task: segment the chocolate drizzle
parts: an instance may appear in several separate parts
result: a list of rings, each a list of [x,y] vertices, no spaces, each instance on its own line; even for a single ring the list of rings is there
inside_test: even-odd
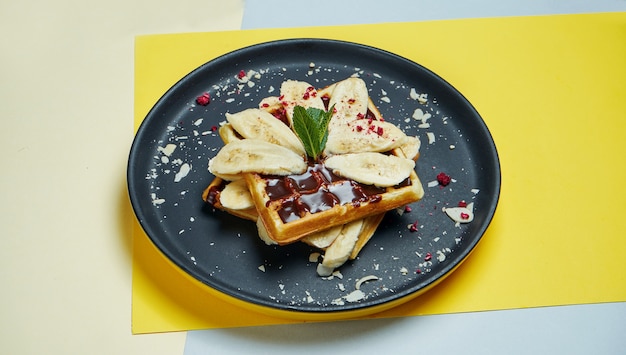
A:
[[[300,218],[307,213],[315,213],[327,210],[336,205],[352,204],[356,206],[366,202],[377,202],[381,200],[381,194],[385,193],[386,189],[360,183],[335,175],[321,163],[310,163],[307,171],[300,175],[278,176],[261,176],[266,182],[265,190],[269,198],[267,205],[274,204],[274,201],[280,201],[278,213],[283,222],[287,223]]]

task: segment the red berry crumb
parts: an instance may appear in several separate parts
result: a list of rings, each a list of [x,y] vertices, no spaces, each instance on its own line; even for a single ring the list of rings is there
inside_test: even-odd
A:
[[[441,186],[447,186],[451,181],[451,177],[448,175],[442,172],[438,174],[436,178],[438,182]]]
[[[240,70],[238,74],[237,73],[237,78],[240,79],[244,78],[246,75],[245,71],[244,70]]]
[[[462,219],[467,220],[465,219],[469,219],[470,215],[469,217],[469,214],[462,212],[460,215]]]
[[[467,207],[467,202],[463,200],[461,201],[459,201],[458,206],[459,207]]]
[[[430,261],[432,259],[432,255],[429,251],[425,256],[424,260],[426,261]]]
[[[418,222],[417,220],[409,226],[409,231],[412,232],[416,232],[418,229]]]
[[[207,106],[210,102],[211,100],[210,95],[207,91],[200,96],[199,95],[196,99],[196,103],[203,106]]]
[[[407,213],[412,211],[412,208],[408,205],[407,204],[404,208],[404,212],[408,212]]]
[[[211,129],[212,132],[214,132],[218,130],[218,127],[216,126],[212,126]]]

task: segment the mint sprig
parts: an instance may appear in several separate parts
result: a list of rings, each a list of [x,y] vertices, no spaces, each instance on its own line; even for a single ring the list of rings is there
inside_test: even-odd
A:
[[[325,147],[328,136],[328,125],[332,116],[334,105],[327,111],[310,107],[306,109],[301,106],[295,106],[293,113],[293,129],[303,143],[307,155],[314,160],[317,160]]]

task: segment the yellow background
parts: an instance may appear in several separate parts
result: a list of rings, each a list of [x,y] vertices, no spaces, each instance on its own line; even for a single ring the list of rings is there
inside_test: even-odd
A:
[[[472,102],[489,127],[499,151],[502,169],[502,191],[498,209],[491,225],[478,247],[461,267],[434,289],[412,301],[372,317],[390,317],[603,302],[626,301],[626,242],[623,238],[626,227],[625,203],[626,157],[626,12],[605,14],[498,18],[348,26],[143,36],[137,37],[135,47],[135,128],[164,92],[181,77],[210,59],[244,46],[276,39],[306,37],[341,39],[375,46],[409,58],[429,68],[447,80]],[[133,286],[132,301],[133,333],[140,333],[284,323],[292,322],[246,311],[221,300],[180,273],[153,247],[135,222],[133,248]]]

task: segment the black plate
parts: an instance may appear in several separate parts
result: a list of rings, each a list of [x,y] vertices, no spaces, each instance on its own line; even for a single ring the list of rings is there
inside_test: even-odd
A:
[[[176,83],[155,105],[141,125],[133,143],[128,164],[128,185],[132,204],[140,223],[154,244],[177,266],[207,286],[244,301],[274,309],[308,312],[330,312],[360,310],[404,298],[428,287],[444,277],[468,256],[487,228],[495,211],[500,191],[500,169],[496,148],[486,125],[471,104],[447,82],[422,66],[392,53],[355,43],[317,39],[294,39],[263,43],[231,52],[201,66]],[[266,245],[257,238],[255,224],[206,207],[201,198],[201,193],[214,177],[207,170],[207,162],[223,144],[215,130],[226,114],[257,106],[262,98],[278,94],[281,82],[287,79],[304,80],[319,88],[353,75],[359,75],[367,83],[371,97],[387,121],[396,124],[408,134],[419,136],[423,143],[416,170],[424,185],[425,198],[410,206],[412,211],[401,215],[395,211],[388,212],[376,233],[357,258],[340,268],[342,278],[323,279],[316,275],[316,263],[308,261],[313,249],[300,243],[282,247]],[[456,206],[462,200],[474,203],[475,221],[458,226],[442,212],[442,207]],[[368,282],[360,287],[367,297],[357,302],[349,302],[343,297],[353,291],[357,279],[374,274],[379,280]],[[446,187],[427,187],[441,171],[455,179]],[[417,108],[431,115],[429,128],[418,128],[419,121],[411,118]],[[206,92],[210,93],[212,100],[208,106],[196,105],[195,98]],[[257,71],[248,83],[240,83],[236,76],[241,72]],[[191,167],[188,175],[175,182],[177,174],[184,163]],[[160,148],[172,143],[176,148],[167,159]],[[427,102],[411,98],[411,89],[420,94],[427,94]],[[416,222],[420,225],[417,232],[411,232],[407,226]],[[431,145],[426,132],[433,132],[435,140]]]

